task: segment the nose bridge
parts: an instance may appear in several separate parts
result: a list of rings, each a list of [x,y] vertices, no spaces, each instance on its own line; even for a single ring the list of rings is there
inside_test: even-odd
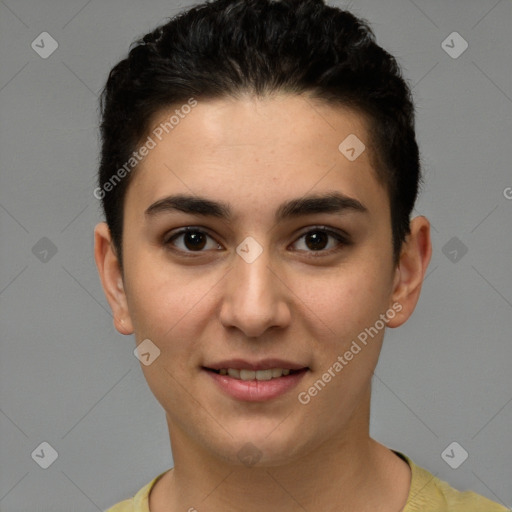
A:
[[[221,317],[224,326],[236,326],[250,337],[257,337],[270,327],[275,326],[283,326],[289,318],[289,314],[280,280],[276,278],[271,270],[271,252],[253,240],[245,240],[237,248],[237,254],[233,263],[233,270],[230,274],[230,278],[224,293]]]
[[[271,285],[269,277],[270,272],[269,267],[270,262],[269,251],[264,251],[253,261],[244,260],[241,256],[235,264],[237,269],[235,269],[237,284],[236,289],[241,292],[239,299],[245,298],[249,301],[255,301],[255,306],[257,307],[262,305],[266,298],[265,296],[271,293],[270,287]]]

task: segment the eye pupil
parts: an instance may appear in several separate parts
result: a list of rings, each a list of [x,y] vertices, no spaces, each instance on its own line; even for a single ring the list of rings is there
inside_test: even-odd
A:
[[[320,231],[315,231],[306,235],[306,244],[309,249],[314,250],[319,250],[324,249],[327,244],[328,240],[328,235]]]
[[[206,243],[206,238],[203,233],[190,231],[190,232],[185,233],[184,238],[184,243],[188,249],[203,249]]]

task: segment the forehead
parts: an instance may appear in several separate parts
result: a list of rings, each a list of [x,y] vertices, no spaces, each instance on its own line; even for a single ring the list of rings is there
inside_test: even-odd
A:
[[[309,193],[322,193],[337,190],[377,209],[388,209],[388,200],[385,190],[376,177],[370,156],[371,146],[365,119],[359,114],[346,108],[333,106],[305,96],[281,94],[260,99],[250,96],[239,99],[228,98],[200,101],[193,108],[180,110],[180,105],[161,111],[153,118],[148,136],[152,139],[152,148],[139,164],[128,190],[125,206],[136,196],[138,204],[146,206],[162,197],[179,192],[207,196],[230,203],[237,202],[247,208],[261,212],[288,197],[296,198]]]

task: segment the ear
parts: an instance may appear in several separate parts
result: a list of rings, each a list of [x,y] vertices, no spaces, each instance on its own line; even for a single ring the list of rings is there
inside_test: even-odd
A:
[[[410,232],[403,244],[394,279],[392,299],[393,308],[397,313],[394,318],[389,320],[387,324],[390,327],[397,327],[405,323],[412,314],[419,299],[421,289],[425,274],[431,258],[432,249],[430,235],[430,223],[425,217],[420,216],[413,219],[410,224]]]
[[[126,296],[124,288],[123,277],[119,262],[111,237],[110,231],[106,223],[102,222],[97,225],[94,232],[95,244],[94,254],[103,289],[112,311],[114,319],[114,325],[119,333],[127,335],[132,334],[134,330],[128,309]]]

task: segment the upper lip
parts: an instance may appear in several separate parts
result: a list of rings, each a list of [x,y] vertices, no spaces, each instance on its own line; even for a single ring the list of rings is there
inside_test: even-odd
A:
[[[304,365],[280,359],[265,359],[251,362],[243,359],[233,359],[229,360],[225,360],[205,365],[205,368],[216,370],[225,369],[248,369],[253,371],[277,368],[283,369],[296,370],[306,369],[307,367]]]

